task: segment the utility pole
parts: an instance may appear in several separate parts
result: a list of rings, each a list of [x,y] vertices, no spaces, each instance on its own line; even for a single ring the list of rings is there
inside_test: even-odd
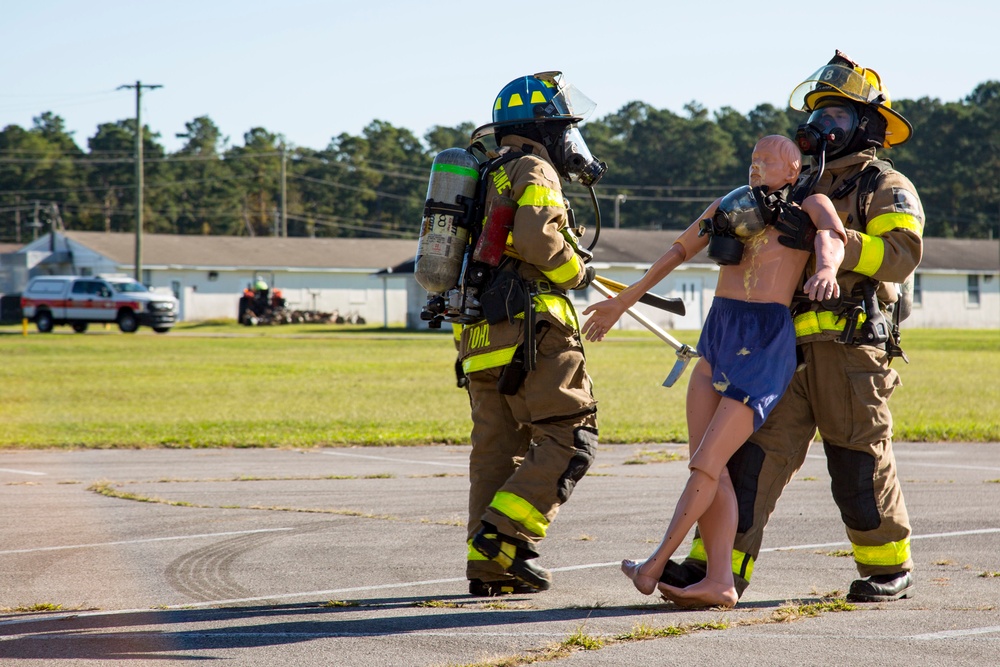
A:
[[[285,144],[281,143],[281,169],[280,174],[281,184],[281,236],[288,237],[287,212],[287,202],[286,198],[287,194],[286,183],[286,151]]]
[[[614,228],[618,229],[620,225],[620,204],[627,201],[627,196],[624,194],[616,194],[614,202]]]
[[[141,120],[141,93],[143,88],[152,90],[163,86],[157,85],[142,84],[138,80],[133,84],[120,85],[117,90],[134,88],[136,92],[136,113],[135,117],[136,133],[136,228],[135,251],[135,281],[142,283],[142,242],[143,220],[143,193],[144,189],[143,178],[143,130]]]

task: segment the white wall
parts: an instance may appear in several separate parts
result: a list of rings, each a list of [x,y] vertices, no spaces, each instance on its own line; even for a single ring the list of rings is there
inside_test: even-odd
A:
[[[390,276],[384,279],[368,272],[318,271],[289,270],[273,272],[273,282],[269,271],[263,273],[274,289],[280,290],[289,308],[335,313],[347,317],[355,314],[363,318],[370,324],[402,325],[406,319],[406,303],[405,278],[401,276]],[[179,283],[178,296],[181,301],[180,320],[185,321],[196,321],[221,318],[236,319],[239,299],[252,281],[254,271],[230,269],[158,269],[152,266],[149,270],[150,284],[158,288],[172,288]],[[217,274],[214,280],[209,278],[210,271]]]
[[[967,274],[955,272],[923,272],[919,271],[923,303],[914,305],[911,315],[902,326],[909,328],[1000,328],[1000,280],[994,275],[979,275],[979,304],[970,303]]]

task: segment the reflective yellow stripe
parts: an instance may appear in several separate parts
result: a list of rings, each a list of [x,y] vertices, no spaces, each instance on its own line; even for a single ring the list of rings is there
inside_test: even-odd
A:
[[[467,544],[468,544],[468,548],[467,561],[488,561],[489,559],[477,550],[472,546],[472,540],[470,539]]]
[[[569,261],[558,267],[549,271],[543,271],[543,274],[551,281],[555,283],[567,283],[573,280],[579,274],[581,267],[581,261],[578,255],[574,254]]]
[[[531,103],[534,104],[545,104],[547,101],[544,95],[541,91],[536,90],[532,92]]]
[[[532,184],[527,186],[521,197],[517,202],[518,206],[533,206],[540,207],[547,206],[552,207],[565,208],[565,203],[561,195],[555,190],[538,185]]]
[[[894,229],[907,229],[922,237],[923,226],[918,217],[908,213],[893,212],[884,214],[877,216],[867,223],[866,227],[866,231],[869,235],[876,236],[880,236]]]
[[[842,332],[847,324],[847,320],[830,311],[808,311],[795,317],[793,321],[797,338],[831,331]],[[860,313],[857,324],[859,325],[867,319],[865,313]]]
[[[744,552],[733,549],[732,554],[732,572],[748,581],[751,579],[754,567],[754,559]],[[702,538],[695,538],[687,558],[694,560],[702,561],[707,563],[707,555]]]
[[[545,537],[549,521],[532,505],[524,499],[511,493],[501,491],[496,493],[489,506],[522,526],[528,531],[540,537]]]
[[[579,325],[575,309],[567,298],[553,294],[540,294],[535,297],[535,308],[536,312],[548,312],[557,318],[567,326],[575,330],[579,329]]]
[[[508,108],[522,106],[523,102],[521,96],[517,93],[513,93],[508,102]]]
[[[879,546],[869,546],[853,545],[854,557],[855,561],[861,564],[877,566],[891,566],[900,565],[909,560],[911,555],[909,538]]]
[[[859,233],[862,244],[860,255],[857,264],[852,270],[857,273],[868,276],[872,276],[878,271],[882,264],[884,256],[884,241],[880,237]]]
[[[463,369],[466,374],[482,370],[503,366],[509,364],[513,356],[517,346],[510,346],[495,350],[491,352],[478,355],[471,356],[463,361]]]
[[[453,336],[456,341],[460,340],[463,328],[463,325],[458,323],[452,323]]]

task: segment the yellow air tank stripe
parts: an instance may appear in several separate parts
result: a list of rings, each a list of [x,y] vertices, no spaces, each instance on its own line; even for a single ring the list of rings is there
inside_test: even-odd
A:
[[[463,369],[466,374],[486,369],[499,367],[509,364],[513,357],[517,346],[510,346],[487,353],[471,356],[463,361]]]
[[[522,106],[523,102],[521,96],[517,93],[513,93],[508,102],[508,108]]]
[[[543,104],[547,101],[544,95],[541,91],[536,90],[532,92],[531,100],[531,104]]]
[[[533,184],[527,186],[524,192],[517,203],[520,206],[552,207],[565,208],[565,203],[562,197],[555,190],[537,185]]]
[[[733,549],[731,559],[732,572],[748,581],[751,579],[754,567],[754,559],[747,553]],[[687,558],[700,561],[707,563],[708,559],[702,538],[695,538]]]
[[[545,537],[549,521],[532,505],[526,500],[508,492],[501,491],[496,493],[489,506],[522,526],[528,531],[540,537]]]
[[[855,561],[861,564],[877,566],[894,566],[903,564],[911,558],[910,541],[908,537],[907,539],[878,546],[869,546],[853,545],[854,557]]]
[[[863,275],[871,276],[878,271],[882,264],[884,257],[884,240],[879,237],[866,234],[858,234],[862,244],[860,255],[857,264],[852,270]]]
[[[829,311],[808,311],[795,317],[793,321],[797,338],[831,331],[842,332],[847,324],[847,319]],[[858,319],[858,325],[865,321],[866,317],[864,313],[860,313]]]
[[[873,236],[881,236],[886,233],[895,229],[905,229],[913,232],[918,236],[922,236],[923,226],[921,222],[916,216],[906,213],[893,212],[884,214],[877,216],[867,223],[866,228],[866,232]]]
[[[581,261],[578,255],[574,254],[569,261],[560,266],[548,271],[543,270],[543,274],[551,281],[555,283],[566,283],[574,279],[580,273],[581,267]]]
[[[456,341],[460,340],[463,328],[463,325],[459,323],[452,323],[453,336]]]

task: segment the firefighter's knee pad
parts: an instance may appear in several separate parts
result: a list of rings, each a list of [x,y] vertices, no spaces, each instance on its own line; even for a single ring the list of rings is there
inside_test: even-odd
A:
[[[560,502],[564,503],[568,500],[574,489],[576,484],[588,471],[594,460],[598,443],[598,432],[596,428],[582,426],[574,429],[574,439],[573,444],[575,451],[566,468],[559,479],[557,487],[557,496]]]
[[[732,481],[737,501],[738,513],[737,533],[743,533],[747,531],[753,526],[754,518],[754,511],[759,479],[765,458],[763,448],[748,440],[732,455],[727,464],[727,468]]]
[[[860,531],[869,531],[878,528],[881,522],[874,486],[876,460],[870,453],[842,448],[824,443],[828,469],[832,479],[832,494],[841,513],[844,524],[850,529]]]

